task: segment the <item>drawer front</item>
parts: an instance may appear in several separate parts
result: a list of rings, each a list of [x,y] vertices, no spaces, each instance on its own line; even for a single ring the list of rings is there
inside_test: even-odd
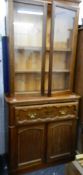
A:
[[[29,106],[15,107],[15,111],[16,123],[21,123],[19,124],[29,122],[43,121],[41,122],[46,121],[50,121],[55,120],[61,118],[69,118],[76,117],[77,115],[78,108],[78,104],[77,102],[73,103],[73,102],[71,103],[65,103],[53,104],[43,105]]]

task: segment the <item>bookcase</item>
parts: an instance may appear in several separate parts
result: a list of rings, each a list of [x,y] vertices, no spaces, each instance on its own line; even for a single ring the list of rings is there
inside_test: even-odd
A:
[[[76,145],[77,126],[78,116],[78,112],[79,96],[73,92],[74,73],[75,63],[76,49],[77,37],[78,23],[79,5],[79,1],[73,1],[75,0],[68,1],[52,0],[48,1],[44,0],[12,0],[8,0],[7,32],[7,36],[2,38],[3,48],[3,52],[4,80],[4,88],[5,98],[9,113],[8,118],[9,144],[8,148],[9,156],[9,171],[11,175],[17,173],[31,170],[49,166],[58,163],[62,163],[66,161],[73,160],[75,155]]]

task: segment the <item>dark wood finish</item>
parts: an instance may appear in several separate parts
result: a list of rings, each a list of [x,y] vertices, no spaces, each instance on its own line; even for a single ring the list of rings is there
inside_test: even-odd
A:
[[[77,48],[76,63],[75,76],[74,91],[80,95],[81,96],[79,108],[79,116],[80,120],[79,125],[79,135],[78,144],[78,148],[79,152],[81,152],[82,154],[83,150],[83,27],[81,27],[80,29],[79,27],[78,34],[78,41]]]
[[[18,163],[17,160],[17,153],[18,155],[17,143],[18,139],[17,134],[17,128],[14,126],[10,126],[8,127],[9,137],[9,141],[8,154],[9,152],[8,157],[8,163],[9,167],[8,165],[9,171],[16,170],[17,168]]]
[[[53,25],[54,21],[54,15],[53,11],[54,13],[54,8],[53,7],[54,7],[52,3],[52,11],[51,25],[51,30],[50,43],[50,49],[49,62],[49,73],[48,86],[48,96],[51,96],[51,92],[52,78],[52,74],[51,76],[52,72],[52,68],[53,54],[53,41],[54,29]]]
[[[43,56],[42,61],[42,72],[41,85],[41,94],[44,95],[44,91],[45,77],[45,59],[46,45],[46,27],[47,13],[47,4],[45,4],[44,13],[44,18],[43,31],[43,37],[42,35],[43,39],[43,49],[42,58]]]
[[[52,123],[48,125],[48,135],[47,133],[48,141],[47,156],[47,161],[53,161],[57,159],[61,159],[62,157],[66,157],[67,155],[67,157],[73,154],[75,154],[75,142],[76,134],[75,136],[76,132],[76,121],[72,120],[67,120],[60,122]],[[57,131],[58,133],[58,138],[57,135]]]
[[[27,100],[23,105],[23,102],[18,102],[18,103],[13,100],[11,105],[9,101],[9,114],[10,112],[9,119],[9,169],[11,173],[12,174],[18,172],[24,171],[25,170],[30,171],[35,168],[46,167],[47,165],[51,165],[54,163],[63,162],[74,159],[75,153],[75,148],[76,132],[77,128],[76,125],[77,121],[78,105],[78,100],[74,99],[75,100],[73,102],[68,101],[68,96],[65,103],[60,103],[60,99],[59,98],[59,102],[53,104],[53,101],[51,101],[51,104],[48,104],[49,100],[47,103],[43,98],[42,104],[38,104],[39,100],[35,101],[34,99],[34,106],[33,104],[33,100],[31,101],[32,105],[28,104]],[[52,158],[51,154],[55,156]],[[63,98],[62,102],[65,99]],[[57,132],[58,130],[58,134],[57,136]],[[52,153],[50,152],[52,149]],[[34,118],[35,115],[35,120]]]
[[[60,103],[62,104],[58,104],[52,105],[54,104],[49,105],[29,106],[30,107],[25,106],[19,107],[15,107],[15,111],[16,121],[17,124],[25,124],[29,123],[42,122],[55,121],[67,118],[68,119],[75,118],[77,115],[78,107],[78,103]]]
[[[9,54],[10,52],[9,57],[9,66],[10,70],[9,71],[11,76],[9,77],[10,81],[10,93],[12,97],[14,94],[14,68],[15,70],[14,63],[14,42],[13,37],[14,33],[13,24],[13,1],[8,1],[8,5],[7,18],[7,35],[9,36],[8,40],[9,38],[9,44],[8,42],[9,48]]]
[[[61,103],[68,102],[78,102],[80,98],[80,96],[73,93],[71,94],[66,93],[68,94],[62,95],[63,94],[55,96],[49,98],[47,97],[41,97],[41,99],[39,95],[39,97],[34,97],[36,96],[32,97],[27,95],[28,94],[17,95],[13,97],[5,97],[6,102],[9,104],[13,104],[16,105],[14,104],[19,105],[17,104],[22,105],[33,105],[38,104],[36,105],[41,104],[52,104],[57,103],[61,102],[59,103],[63,102]]]
[[[79,28],[78,35],[78,40],[77,51],[76,62],[75,77],[75,83],[74,86],[75,84],[74,88],[75,92],[79,94],[81,96],[80,105],[80,120],[82,124],[83,122],[83,27],[81,28]]]
[[[40,125],[34,125],[30,126],[22,127],[18,129],[18,166],[28,165],[29,166],[34,164],[38,165],[36,164],[40,164],[44,161],[45,143],[45,128],[44,124]]]

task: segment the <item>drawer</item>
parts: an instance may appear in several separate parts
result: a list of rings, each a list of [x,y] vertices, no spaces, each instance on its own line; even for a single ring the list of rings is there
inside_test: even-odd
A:
[[[75,103],[71,102],[73,103],[63,103],[55,104],[41,105],[27,106],[15,107],[15,112],[16,122],[19,123],[33,122],[36,121],[47,121],[51,120],[50,121],[54,120],[58,118],[63,118],[68,117],[66,118],[70,117],[68,118],[72,117],[76,117],[77,115],[78,108],[78,104],[77,102]]]

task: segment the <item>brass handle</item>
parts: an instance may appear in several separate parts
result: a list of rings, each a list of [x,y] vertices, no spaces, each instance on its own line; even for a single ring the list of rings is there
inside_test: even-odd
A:
[[[35,119],[36,115],[36,113],[32,114],[28,114],[31,119]]]
[[[65,115],[66,113],[66,111],[60,111],[60,114]]]

